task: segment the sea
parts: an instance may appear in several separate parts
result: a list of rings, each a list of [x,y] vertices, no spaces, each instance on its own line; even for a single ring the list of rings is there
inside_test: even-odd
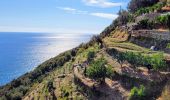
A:
[[[92,34],[77,34],[72,33],[68,34],[54,33],[38,33],[18,32],[0,32],[0,86],[4,85],[6,84],[27,72],[31,71],[35,68],[40,64],[49,59],[56,56],[61,53],[65,51],[73,48],[77,46],[81,43],[85,43],[85,42],[89,41],[92,36]]]

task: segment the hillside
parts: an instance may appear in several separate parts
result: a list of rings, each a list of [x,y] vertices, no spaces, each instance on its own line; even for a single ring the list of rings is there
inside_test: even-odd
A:
[[[120,10],[118,18],[114,20],[112,24],[105,29],[100,35],[94,37],[87,43],[81,44],[77,47],[63,53],[53,58],[52,58],[38,66],[36,69],[31,72],[25,74],[9,83],[4,86],[0,87],[0,100],[58,100],[103,100],[169,100],[170,96],[170,31],[169,33],[170,25],[170,17],[168,8],[170,8],[168,0],[146,0],[148,5],[141,0],[132,0],[129,4],[128,11],[124,10]]]

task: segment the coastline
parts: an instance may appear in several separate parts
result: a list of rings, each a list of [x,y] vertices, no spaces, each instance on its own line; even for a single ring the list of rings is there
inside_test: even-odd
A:
[[[2,62],[0,65],[1,67],[6,65],[5,70],[2,67],[1,70],[1,79],[1,83],[0,85],[1,87],[7,84],[23,75],[32,71],[37,68],[38,65],[40,65],[47,60],[48,60],[72,48],[74,48],[81,43],[84,42],[88,41],[91,37],[91,35],[87,34],[80,34],[80,36],[69,34],[59,34],[50,35],[42,33],[35,34],[35,35],[31,33],[21,34],[23,33],[13,33],[15,34],[8,32],[10,33],[7,33],[7,36],[2,34],[1,35],[2,41],[0,42],[2,49],[0,50],[3,54],[2,55],[3,59],[0,60]],[[19,40],[14,40],[14,35],[16,34],[19,39],[17,38]],[[17,47],[10,46],[10,45],[14,45],[17,44]],[[11,36],[7,39],[8,34]],[[31,40],[29,40],[26,38],[31,38]],[[16,41],[21,42],[19,43],[13,41]],[[3,41],[6,37],[6,39],[3,43]],[[20,41],[24,39],[24,44],[23,41]],[[25,42],[30,42],[26,44],[25,43]],[[36,41],[34,42],[32,44],[32,41]],[[8,55],[9,53],[9,56],[5,56]],[[80,37],[80,39],[77,38]],[[9,38],[10,41],[8,41]],[[22,49],[23,47],[24,49],[24,50]],[[81,37],[84,36],[83,38]],[[69,41],[74,41],[72,42]],[[28,47],[28,51],[27,49]],[[16,68],[16,72],[15,70]]]

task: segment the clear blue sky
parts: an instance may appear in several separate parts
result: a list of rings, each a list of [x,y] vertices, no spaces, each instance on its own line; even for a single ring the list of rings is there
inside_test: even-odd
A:
[[[50,32],[77,33],[98,33],[100,32],[107,26],[117,17],[117,13],[120,8],[121,4],[122,8],[126,8],[127,4],[128,4],[129,0],[0,0],[0,31],[7,31],[34,32]]]

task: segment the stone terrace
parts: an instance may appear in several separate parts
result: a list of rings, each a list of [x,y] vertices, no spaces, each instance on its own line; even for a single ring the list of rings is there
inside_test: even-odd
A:
[[[149,37],[157,39],[166,40],[168,40],[169,42],[170,38],[170,32],[168,31],[152,30],[135,30],[133,31],[132,32],[132,36],[137,37],[141,36],[144,37]]]

